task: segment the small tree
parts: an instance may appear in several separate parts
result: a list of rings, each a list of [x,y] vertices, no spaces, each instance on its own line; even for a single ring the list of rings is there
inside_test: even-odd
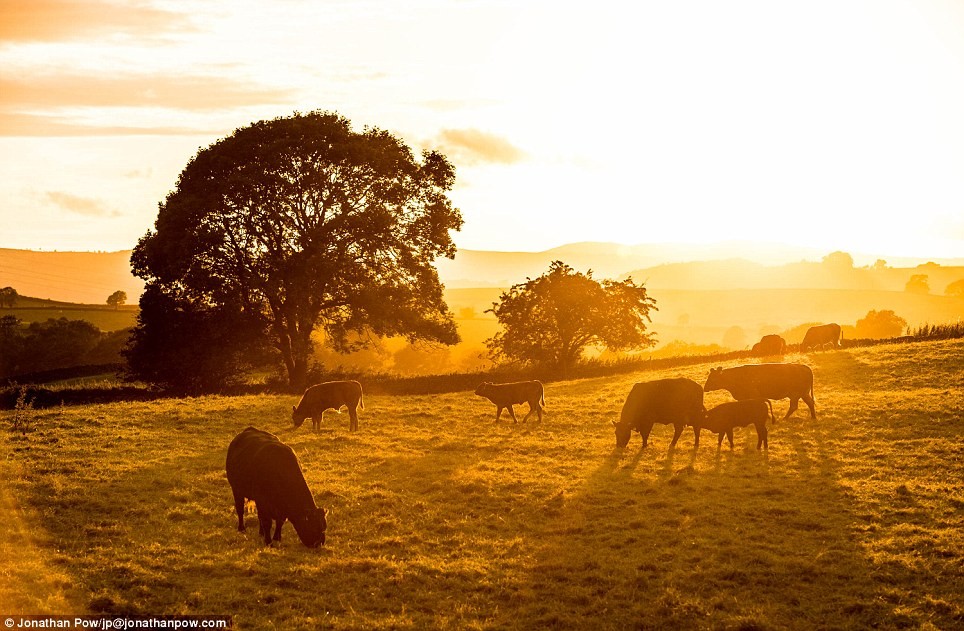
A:
[[[594,280],[591,271],[583,275],[561,261],[554,261],[543,276],[512,286],[488,312],[493,312],[504,330],[486,342],[492,358],[546,364],[567,371],[580,359],[584,349],[591,345],[604,345],[612,350],[627,350],[651,347],[655,342],[653,335],[646,332],[646,323],[650,321],[649,311],[656,308],[655,301],[648,296],[646,289],[632,281]]]
[[[905,291],[912,293],[923,294],[928,294],[930,291],[928,276],[924,274],[915,274],[910,277],[905,286]]]
[[[0,288],[0,305],[10,308],[15,306],[19,297],[18,292],[13,287],[9,287]]]
[[[107,298],[106,302],[108,306],[112,306],[115,310],[121,305],[126,304],[127,298],[127,294],[123,291],[119,290],[114,292]]]
[[[871,310],[864,318],[860,319],[856,322],[856,336],[862,338],[882,338],[897,337],[904,331],[907,326],[907,321],[896,315],[894,311],[890,310],[880,310],[882,311]]]
[[[960,279],[951,283],[947,286],[944,293],[948,296],[960,298],[964,298],[964,279]]]

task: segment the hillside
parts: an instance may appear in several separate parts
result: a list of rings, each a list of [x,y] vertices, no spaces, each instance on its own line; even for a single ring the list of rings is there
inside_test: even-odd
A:
[[[553,260],[561,260],[581,271],[592,269],[597,278],[616,278],[628,275],[652,288],[693,289],[800,288],[902,290],[911,274],[928,274],[932,293],[943,294],[947,284],[964,277],[964,259],[936,260],[930,266],[923,261],[898,257],[853,255],[860,265],[870,265],[879,258],[888,261],[885,269],[858,268],[843,270],[819,264],[827,252],[778,245],[727,243],[699,245],[651,244],[628,246],[609,243],[578,243],[565,245],[542,252],[502,252],[461,249],[453,260],[441,259],[436,263],[441,278],[448,288],[508,287],[544,273]],[[21,294],[62,301],[98,304],[117,289],[127,292],[131,303],[136,303],[144,284],[130,273],[130,251],[104,253],[92,252],[41,252],[0,248],[0,287],[12,286]]]
[[[106,252],[53,252],[6,249],[0,248],[0,287],[12,286],[22,295],[75,303],[103,304],[108,296],[119,289],[126,292],[130,302],[136,304],[144,283],[132,275],[130,269],[130,251]]]
[[[332,629],[459,628],[707,628],[778,629],[958,628],[964,617],[964,444],[964,391],[960,387],[964,341],[953,340],[789,356],[813,368],[818,419],[800,413],[771,425],[767,452],[757,452],[754,429],[737,429],[735,449],[717,447],[715,437],[704,432],[699,450],[690,431],[669,451],[671,428],[657,425],[645,450],[635,434],[626,450],[615,449],[612,425],[633,382],[680,376],[704,382],[709,365],[546,384],[547,418],[540,424],[493,423],[494,406],[468,392],[429,396],[367,395],[358,433],[347,432],[347,415],[328,413],[320,432],[290,429],[291,396],[204,397],[0,412],[0,448],[9,455],[0,467],[0,503],[6,515],[0,545],[7,569],[0,576],[0,599],[7,613],[230,614],[239,628]],[[287,525],[281,544],[267,548],[259,540],[253,506],[240,534],[224,472],[224,451],[232,437],[249,424],[274,432],[294,448],[316,501],[330,510],[324,548],[306,549]],[[709,408],[729,398],[716,391],[705,396]],[[779,418],[787,408],[786,400],[774,403]]]

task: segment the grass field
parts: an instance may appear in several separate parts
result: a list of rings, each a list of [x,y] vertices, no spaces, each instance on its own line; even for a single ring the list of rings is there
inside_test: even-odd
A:
[[[0,613],[68,613],[231,614],[240,629],[335,628],[722,628],[761,629],[964,628],[964,341],[953,340],[789,356],[814,367],[818,420],[801,413],[771,428],[769,452],[757,452],[753,429],[738,430],[736,449],[717,449],[715,437],[706,433],[697,452],[689,430],[674,451],[667,450],[672,428],[658,425],[646,450],[635,434],[626,450],[616,450],[611,426],[633,382],[683,375],[703,382],[710,365],[546,385],[547,416],[541,424],[493,424],[494,406],[468,392],[426,396],[367,396],[358,433],[348,433],[348,415],[328,414],[321,432],[287,427],[293,396],[219,397],[79,406],[28,412],[26,433],[12,430],[16,411],[3,412],[0,559]],[[267,548],[259,541],[253,512],[247,516],[248,533],[238,533],[223,466],[227,443],[248,424],[274,432],[295,448],[318,503],[330,509],[327,546],[316,551],[302,547],[289,524],[280,546]],[[706,396],[708,408],[729,397],[717,391]]]

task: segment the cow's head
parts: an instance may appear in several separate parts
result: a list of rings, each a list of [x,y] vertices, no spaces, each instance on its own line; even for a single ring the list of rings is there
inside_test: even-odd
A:
[[[717,368],[711,369],[703,388],[705,392],[723,389],[725,388],[723,376],[723,370],[722,366]]]
[[[491,382],[484,382],[479,385],[475,391],[475,394],[481,396],[485,396],[485,394],[488,390],[491,385]]]
[[[327,524],[326,516],[328,512],[324,508],[316,507],[301,517],[290,519],[302,543],[309,548],[315,548],[325,543]]]
[[[299,412],[297,406],[292,406],[292,418],[293,424],[295,428],[299,428],[303,423],[308,416],[304,414]]]
[[[632,431],[632,429],[629,423],[621,420],[620,422],[612,422],[615,432],[617,447],[622,448],[628,444]]]

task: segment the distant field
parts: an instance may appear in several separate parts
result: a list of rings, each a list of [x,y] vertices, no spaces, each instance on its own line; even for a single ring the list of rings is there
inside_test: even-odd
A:
[[[21,320],[25,325],[34,322],[41,322],[51,319],[66,318],[70,320],[85,320],[93,324],[103,331],[108,332],[135,326],[138,311],[136,306],[131,308],[122,308],[117,310],[107,307],[102,308],[78,306],[76,307],[49,307],[0,309],[0,316],[7,315],[13,315]]]
[[[2,535],[0,541],[0,609],[12,613],[228,613],[244,629],[537,628],[946,629],[964,627],[964,429],[964,340],[859,348],[787,358],[814,367],[818,420],[799,414],[772,427],[769,452],[758,453],[753,430],[738,430],[736,448],[717,450],[715,437],[705,433],[698,452],[688,431],[675,451],[667,451],[671,428],[659,425],[645,451],[635,435],[626,450],[616,450],[611,426],[633,381],[682,375],[703,381],[710,365],[547,384],[547,416],[541,424],[493,424],[494,406],[468,392],[431,396],[367,396],[359,433],[349,433],[347,415],[328,414],[321,432],[287,427],[293,396],[214,397],[69,407],[28,413],[26,434],[11,430],[16,411],[0,413]],[[238,534],[223,466],[227,442],[248,424],[275,432],[295,448],[317,501],[331,510],[327,546],[306,550],[288,525],[281,546],[265,548],[258,539],[255,515],[247,515],[248,534]],[[708,407],[727,399],[726,394],[710,393]]]

